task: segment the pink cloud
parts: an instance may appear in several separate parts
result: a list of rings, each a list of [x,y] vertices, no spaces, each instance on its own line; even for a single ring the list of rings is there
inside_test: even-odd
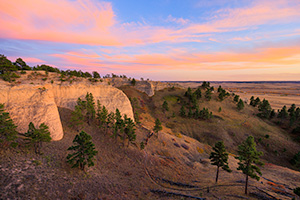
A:
[[[297,67],[300,63],[300,47],[296,46],[292,46],[288,47],[284,47],[272,48],[268,47],[257,49],[254,53],[232,52],[218,52],[209,54],[201,52],[195,53],[190,53],[186,52],[181,49],[175,49],[165,54],[152,53],[144,53],[133,55],[121,54],[100,56],[81,54],[71,52],[64,54],[56,54],[51,56],[59,58],[64,62],[71,66],[79,65],[89,67],[87,68],[96,70],[106,67],[114,71],[114,70],[131,72],[136,71],[145,71],[178,70],[186,70],[188,71],[193,70],[197,71],[206,70],[214,71],[243,70],[255,69],[256,70],[269,69],[283,71],[288,67],[292,68],[296,68],[295,72],[300,72],[300,71]]]
[[[110,3],[104,2],[98,2],[94,0],[81,1],[55,0],[50,1],[42,0],[37,1],[33,0],[25,0],[21,1],[15,0],[11,0],[1,4],[0,11],[0,37],[4,38],[25,39],[43,40],[61,42],[66,42],[88,44],[119,45],[119,43],[110,33],[110,29],[115,23],[114,14]]]
[[[22,60],[26,62],[26,63],[30,63],[35,64],[45,63],[45,61],[38,58],[30,57],[22,57]],[[20,57],[10,56],[7,58],[9,59],[13,62],[18,58]]]
[[[202,42],[200,38],[199,34],[212,33],[217,33],[247,29],[268,23],[278,23],[296,20],[300,17],[300,4],[296,2],[291,6],[288,1],[256,1],[247,8],[239,8],[220,10],[215,13],[215,17],[206,23],[200,23],[192,22],[187,19],[179,18],[175,18],[170,15],[167,20],[180,24],[180,26],[169,28],[158,26],[151,26],[145,23],[118,23],[117,17],[114,12],[111,3],[92,0],[80,0],[76,1],[60,0],[55,0],[51,1],[41,0],[37,1],[33,0],[11,0],[2,3],[0,9],[0,38],[26,39],[41,40],[60,42],[86,44],[94,45],[115,46],[135,45],[164,42]]]

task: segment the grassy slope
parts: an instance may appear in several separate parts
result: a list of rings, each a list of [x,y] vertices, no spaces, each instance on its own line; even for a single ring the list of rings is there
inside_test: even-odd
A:
[[[165,130],[172,129],[168,131],[173,134],[183,134],[192,137],[205,144],[212,145],[219,140],[223,140],[228,149],[232,154],[236,153],[237,147],[247,136],[252,135],[255,137],[257,142],[260,137],[262,142],[258,144],[258,149],[264,152],[263,158],[268,162],[284,166],[293,167],[289,165],[289,160],[299,149],[299,144],[293,141],[287,132],[267,120],[262,120],[256,116],[257,108],[247,105],[242,111],[238,111],[236,104],[231,96],[220,102],[217,98],[218,93],[213,94],[211,102],[203,99],[204,90],[202,90],[202,97],[199,101],[199,106],[200,110],[204,107],[208,108],[212,112],[215,117],[209,120],[198,120],[179,117],[179,111],[182,105],[176,101],[178,99],[188,101],[184,96],[185,90],[179,89],[172,90],[166,89],[157,92],[154,96],[150,98],[143,94],[127,86],[121,88],[132,100],[135,96],[139,101],[140,107],[139,112],[142,113],[142,120],[144,124],[151,122],[149,125],[151,127],[155,118],[159,118],[163,123]],[[168,103],[171,110],[165,113],[162,110],[162,104],[165,99]],[[220,106],[222,111],[218,112]],[[175,118],[172,117],[174,111]],[[269,135],[268,139],[264,136]]]
[[[253,113],[250,107],[241,112],[235,111],[235,105],[229,100],[222,102],[213,101],[200,103],[201,109],[203,104],[216,114],[219,107],[216,103],[221,105],[223,110],[219,115],[225,121],[215,118],[209,122],[194,120],[178,117],[168,119],[172,112],[164,114],[160,109],[165,96],[172,110],[179,110],[180,106],[175,103],[173,96],[182,95],[184,91],[180,90],[171,91],[167,90],[161,91],[151,98],[129,87],[122,87],[128,96],[137,97],[139,106],[138,111],[143,112],[141,116],[142,126],[137,127],[137,143],[143,141],[153,126],[155,117],[159,117],[163,122],[164,128],[157,138],[153,136],[149,141],[145,150],[141,151],[133,145],[128,148],[123,148],[122,143],[111,138],[111,134],[105,134],[94,124],[90,126],[84,123],[84,130],[92,136],[96,148],[99,152],[96,158],[95,166],[88,169],[86,174],[77,169],[72,169],[65,161],[67,154],[66,149],[71,145],[77,129],[69,126],[70,110],[66,109],[59,109],[65,134],[63,140],[45,144],[42,150],[45,155],[39,156],[34,154],[31,149],[21,147],[14,150],[2,150],[0,154],[0,199],[59,199],[183,199],[179,197],[165,197],[152,193],[149,189],[158,189],[212,199],[239,199],[243,195],[243,185],[244,175],[236,170],[237,164],[236,160],[230,157],[229,166],[234,170],[231,174],[221,171],[219,185],[214,185],[215,167],[210,165],[208,157],[211,149],[206,143],[211,144],[216,139],[221,139],[228,134],[230,139],[226,140],[226,145],[237,143],[245,137],[252,129],[264,135],[261,127],[275,131],[279,129],[252,116],[247,120],[254,120],[250,125],[260,124],[259,130],[238,125],[240,122],[244,122],[248,112]],[[284,168],[268,165],[262,169],[263,177],[260,182],[250,180],[250,193],[259,193],[256,186],[279,198],[284,199],[284,196],[274,193],[274,186],[268,182],[265,178],[271,179],[288,186],[283,186],[291,195],[291,189],[300,185],[300,173]],[[193,185],[199,188],[192,189],[176,186],[161,179]],[[197,134],[201,143],[184,135]],[[171,129],[166,127],[166,124],[171,122],[176,125]],[[270,134],[268,141],[280,136]],[[233,125],[222,128],[219,124],[224,125],[229,124]],[[206,193],[209,185],[211,193]],[[251,196],[247,196],[248,199],[257,199]],[[233,144],[231,153],[236,149]],[[228,129],[233,132],[227,133]],[[183,148],[184,144],[188,149]]]

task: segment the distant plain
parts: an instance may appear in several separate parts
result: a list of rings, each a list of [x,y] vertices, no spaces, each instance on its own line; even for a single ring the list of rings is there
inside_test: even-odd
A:
[[[211,82],[211,84],[216,90],[220,84],[223,88],[240,96],[244,100],[249,102],[250,96],[258,97],[261,99],[265,99],[269,101],[274,110],[281,109],[285,104],[289,108],[291,104],[295,104],[298,107],[300,107],[300,81],[296,81],[294,82]],[[184,87],[190,87],[192,88],[200,86],[202,84],[202,80],[201,82],[186,81],[188,82],[175,82]]]

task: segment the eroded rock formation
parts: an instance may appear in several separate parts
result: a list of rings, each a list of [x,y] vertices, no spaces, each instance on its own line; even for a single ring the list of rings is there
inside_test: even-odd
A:
[[[101,104],[105,106],[110,111],[114,111],[117,107],[122,114],[126,114],[130,118],[134,119],[131,105],[129,100],[125,94],[120,90],[114,87],[108,85],[102,84],[93,85],[79,82],[80,83],[57,85],[59,84],[44,84],[36,85],[30,84],[11,86],[4,84],[0,84],[0,103],[4,103],[6,110],[10,113],[11,117],[17,126],[18,131],[23,133],[27,131],[29,122],[33,122],[36,127],[43,123],[47,124],[53,140],[60,140],[63,136],[63,131],[57,107],[64,107],[73,110],[76,104],[78,98],[84,99],[87,93],[88,92],[93,94],[95,101],[99,100]]]

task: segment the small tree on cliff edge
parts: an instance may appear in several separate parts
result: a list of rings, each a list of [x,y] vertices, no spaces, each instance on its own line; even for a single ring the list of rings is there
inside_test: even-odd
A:
[[[73,141],[73,146],[70,147],[66,150],[71,150],[76,152],[67,155],[67,162],[72,165],[72,169],[77,167],[81,169],[82,170],[84,170],[86,165],[88,165],[88,167],[93,166],[94,166],[93,157],[99,152],[97,151],[96,151],[94,145],[91,140],[93,138],[85,132],[81,131],[80,133],[76,135]]]
[[[239,156],[235,158],[239,160],[238,166],[239,165],[237,169],[242,171],[246,176],[245,189],[245,194],[247,194],[248,182],[248,177],[255,178],[253,179],[259,180],[260,178],[257,174],[257,172],[260,176],[262,174],[259,167],[256,165],[263,165],[263,164],[259,159],[259,157],[264,153],[256,151],[256,144],[253,136],[249,136],[242,144],[238,146],[238,152]]]
[[[217,184],[219,173],[219,169],[220,167],[224,170],[228,172],[229,172],[233,171],[229,168],[228,163],[228,154],[226,151],[225,146],[223,142],[224,141],[218,141],[213,148],[213,152],[211,152],[209,159],[211,160],[211,164],[217,166],[216,182]]]
[[[14,141],[17,137],[17,132],[16,130],[17,126],[15,126],[8,112],[5,112],[4,108],[4,104],[0,104],[0,143],[5,142],[3,141],[9,142]]]
[[[160,120],[157,118],[155,122],[155,126],[154,126],[153,130],[157,135],[158,138],[158,133],[161,129],[162,131],[162,128]]]

